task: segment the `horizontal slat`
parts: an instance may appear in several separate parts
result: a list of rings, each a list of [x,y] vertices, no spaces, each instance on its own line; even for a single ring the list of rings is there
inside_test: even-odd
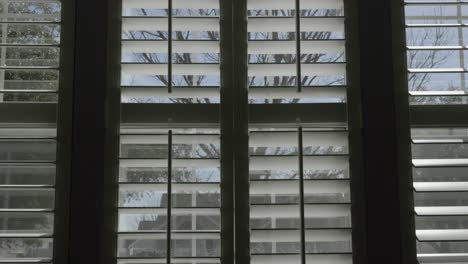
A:
[[[466,91],[409,91],[409,95],[412,96],[464,96],[468,95],[468,92]]]
[[[28,184],[11,185],[7,184],[9,185],[0,184],[0,191],[4,190],[13,189],[23,191],[31,189],[36,189],[51,188],[55,186],[49,184],[26,185]],[[7,166],[1,166],[0,168],[4,168]],[[37,191],[39,190],[34,190]]]
[[[407,24],[406,27],[411,28],[424,28],[428,27],[437,28],[447,28],[460,27],[464,27],[468,26],[468,24],[462,23],[442,23],[438,24],[432,23],[426,23],[422,24],[418,23],[413,23],[411,24]]]
[[[298,169],[298,157],[294,157],[286,156],[282,157],[278,156],[266,156],[264,157],[258,156],[250,158],[250,170],[263,170],[268,169],[272,170],[277,169]],[[309,170],[334,170],[347,169],[348,165],[348,157],[342,156],[328,156],[326,157],[304,157],[304,169]]]
[[[418,167],[459,167],[468,166],[468,159],[413,159],[413,166]]]
[[[179,98],[183,98],[187,99],[192,98],[215,98],[220,96],[219,88],[204,87],[196,88],[195,87],[189,88],[172,88],[172,92],[168,94],[168,89],[165,87],[159,87],[155,88],[150,87],[140,88],[129,87],[121,90],[121,98],[123,102],[127,101],[143,99],[142,100],[160,99]]]
[[[172,74],[175,75],[220,75],[220,68],[219,64],[172,64]],[[123,74],[138,75],[168,75],[168,64],[121,64],[121,69]]]
[[[298,143],[297,132],[267,132],[250,132],[250,140],[249,147],[297,147]],[[347,145],[347,132],[303,132],[303,146],[340,146]]]
[[[295,9],[295,1],[273,0],[249,0],[247,5],[249,9],[265,9],[269,10],[280,9]],[[343,0],[300,0],[301,9],[341,9],[343,6]]]
[[[296,41],[278,41],[263,40],[259,41],[248,41],[248,54],[295,54],[296,46]],[[301,53],[304,54],[331,53],[340,53],[344,52],[345,48],[345,40],[328,40],[326,41],[301,41]],[[281,0],[285,3],[287,1]]]
[[[44,258],[39,258],[23,257],[19,258],[15,257],[15,258],[2,257],[1,259],[0,257],[0,263],[41,263],[47,263],[52,261],[52,258],[42,257]]]
[[[416,230],[416,235],[418,240],[421,241],[468,241],[468,229],[444,229],[442,230]]]
[[[464,215],[468,215],[468,206],[426,206],[422,207],[415,207],[415,211],[418,216],[443,216]]]
[[[250,195],[263,194],[299,194],[299,183],[294,181],[252,181],[250,185]],[[349,182],[344,180],[323,180],[319,181],[304,181],[304,193],[314,193],[318,194],[331,193],[345,193],[349,192]]]
[[[172,41],[172,53],[219,53],[219,41]],[[141,41],[135,40],[133,41],[122,41],[122,53],[168,53],[168,41]]]
[[[306,255],[306,263],[334,264],[351,264],[353,263],[351,254],[333,254],[335,255],[329,254],[317,254],[315,255]],[[256,255],[251,255],[251,264],[275,264],[296,263],[300,263],[300,255],[272,255],[268,256]]]
[[[463,191],[468,191],[468,182],[414,182],[414,187],[417,192],[444,192]]]
[[[268,217],[285,218],[283,217],[295,218],[299,217],[299,206],[293,205],[252,205],[250,209],[250,218],[268,218]],[[345,217],[350,215],[350,205],[345,205],[331,204],[329,205],[305,205],[305,217],[325,218],[330,217]]]
[[[220,214],[220,209],[218,208],[171,208],[171,211],[172,215],[215,215],[215,216]],[[167,208],[119,208],[119,214],[149,214],[147,215],[156,214],[167,214]]]
[[[248,68],[248,72],[249,76],[295,76],[297,68],[296,64],[249,64]],[[346,74],[346,65],[341,63],[337,64],[330,64],[322,63],[320,64],[301,64],[302,77],[307,75],[312,76],[340,76]]]
[[[172,192],[195,192],[199,193],[206,192],[213,192],[211,193],[219,192],[219,184],[196,183],[194,184],[172,183]],[[143,184],[119,184],[119,190],[122,191],[167,191],[167,184],[153,184],[145,183]]]
[[[468,139],[459,137],[457,138],[453,137],[455,138],[441,138],[437,139],[433,138],[421,139],[413,139],[412,142],[414,144],[461,144],[468,143]]]
[[[302,87],[302,91],[299,93],[295,87],[287,87],[281,88],[277,87],[273,88],[264,87],[250,88],[249,91],[249,99],[279,99],[308,98],[306,99],[315,98],[319,99],[324,98],[346,98],[346,88],[341,86],[330,86],[328,87]]]
[[[300,242],[300,230],[251,230],[250,242]],[[350,241],[351,239],[351,230],[334,230],[330,229],[328,230],[306,230],[305,233],[307,242],[327,242]]]
[[[220,234],[218,233],[211,233],[203,232],[198,233],[194,232],[190,233],[191,232],[171,232],[171,239],[220,239]],[[144,240],[149,239],[167,239],[167,234],[165,233],[147,233],[127,234],[123,234],[121,233],[118,235],[119,239]]]
[[[215,159],[172,159],[172,167],[187,167],[208,168],[219,167],[220,165],[219,160]],[[163,168],[168,166],[167,160],[163,159],[120,159],[120,167],[163,167]]]
[[[7,213],[11,212],[18,213],[23,212],[28,213],[45,212],[49,212],[53,211],[53,209],[45,208],[0,208],[0,212],[7,212]]]
[[[250,17],[248,20],[248,32],[295,32],[295,18],[291,17]],[[302,17],[301,20],[301,32],[344,32],[344,18],[338,17],[331,17],[327,18],[321,17]],[[276,25],[273,28],[272,25]]]
[[[121,135],[120,140],[121,144],[168,144],[168,135]],[[220,139],[218,135],[174,135],[172,139],[172,144],[219,144]]]
[[[216,258],[202,258],[196,257],[198,258],[172,258],[171,260],[171,264],[189,264],[210,263],[218,264],[220,263],[220,259]],[[126,259],[124,258],[118,258],[117,261],[118,264],[140,264],[157,263],[166,264],[168,259],[164,258],[141,258],[143,259],[133,258]]]
[[[215,9],[219,9],[219,0],[199,0],[195,1],[191,0],[172,0],[173,4],[172,5],[174,9],[197,9],[202,8]],[[168,9],[168,0],[122,0],[123,8],[152,9]]]
[[[465,46],[408,46],[407,49],[410,50],[427,50],[431,51],[432,50],[464,50],[468,49],[468,46],[464,45]]]
[[[411,73],[463,73],[468,71],[467,69],[461,68],[426,68],[422,69],[408,69],[408,72]]]
[[[219,18],[213,17],[201,17],[191,18],[174,17],[172,20],[172,31],[219,31]],[[168,18],[154,17],[125,17],[121,19],[123,20],[122,29],[124,31],[168,31]]]
[[[51,237],[54,235],[51,233],[30,233],[30,229],[29,231],[28,229],[29,233],[21,233],[16,230],[15,231],[17,232],[7,233],[0,233],[0,238],[38,238]]]
[[[432,264],[439,263],[468,263],[468,253],[435,253],[431,254],[418,254],[417,256],[420,264],[425,263],[434,263]]]
[[[0,128],[0,138],[7,138],[5,137],[14,138],[48,138],[52,138],[56,137],[56,128],[50,127],[51,128],[45,127],[32,127],[28,128],[14,127],[10,128],[6,127],[7,128]]]

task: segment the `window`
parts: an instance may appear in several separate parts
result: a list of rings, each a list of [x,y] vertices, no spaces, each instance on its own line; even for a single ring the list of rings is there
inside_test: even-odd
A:
[[[0,0],[0,263],[109,264],[175,263],[180,264],[424,264],[456,264],[468,262],[467,193],[467,119],[465,18],[467,1],[457,0],[118,0],[83,1],[77,0]]]

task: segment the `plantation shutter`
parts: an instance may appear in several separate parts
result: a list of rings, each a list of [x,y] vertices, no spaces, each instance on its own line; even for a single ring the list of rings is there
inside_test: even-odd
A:
[[[419,115],[412,115],[412,147],[415,213],[417,246],[417,256],[420,263],[464,263],[468,261],[468,226],[466,221],[468,214],[468,190],[467,186],[468,156],[466,141],[468,130],[468,123],[466,119],[467,87],[465,82],[466,74],[466,39],[467,33],[465,27],[467,11],[466,1],[422,1],[406,0],[405,5],[406,16],[407,54],[410,103],[413,109],[425,110]]]
[[[304,0],[300,1],[248,0],[248,73],[250,120],[249,154],[250,194],[250,245],[251,263],[257,264],[270,263],[334,263],[339,264],[352,263],[350,175],[348,149],[348,130],[346,114],[347,91],[344,17],[343,1]]]
[[[125,264],[144,263],[220,263],[221,240],[220,161],[221,156],[219,120],[220,84],[220,42],[219,0],[190,1],[180,0],[122,0],[121,83],[120,165],[118,179],[118,230],[117,263]]]
[[[55,236],[62,231],[56,228],[62,226],[63,193],[68,172],[64,169],[68,163],[67,145],[66,124],[69,117],[66,108],[71,88],[67,84],[68,80],[62,78],[65,68],[61,62],[62,26],[62,3],[57,0],[1,0],[0,5],[0,245],[0,262],[14,262],[29,263],[58,261],[53,258],[55,251],[61,251],[61,246],[55,244]]]

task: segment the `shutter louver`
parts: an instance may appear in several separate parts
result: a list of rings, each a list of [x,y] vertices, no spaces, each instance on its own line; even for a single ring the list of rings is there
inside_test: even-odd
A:
[[[468,124],[463,121],[446,124],[444,114],[456,115],[459,111],[452,108],[454,104],[467,104],[466,89],[466,30],[467,2],[461,1],[405,0],[408,72],[410,105],[422,105],[433,112],[422,124],[414,117],[412,121],[412,156],[414,188],[414,199],[417,246],[418,263],[431,263],[448,264],[468,262],[468,226],[466,221],[468,214],[468,187],[468,154],[466,140],[468,133],[466,128]]]
[[[57,173],[57,126],[56,122],[59,80],[61,25],[61,2],[57,0],[1,0],[0,5],[0,245],[0,262],[17,262],[26,263],[45,262],[53,262],[55,206],[55,193],[56,177],[66,177]]]

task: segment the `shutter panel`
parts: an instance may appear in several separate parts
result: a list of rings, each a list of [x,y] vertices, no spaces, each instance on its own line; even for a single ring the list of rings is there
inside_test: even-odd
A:
[[[346,74],[343,1],[304,0],[298,1],[248,0],[248,52],[249,98],[251,115],[249,141],[250,153],[250,240],[251,264],[274,263],[323,263],[352,264],[350,178],[348,148],[348,132],[345,118],[340,122],[325,111],[328,102],[345,107],[346,97]],[[268,116],[267,112],[260,112],[261,105],[268,105],[275,112]],[[313,111],[322,111],[322,118],[312,117]],[[295,106],[299,111],[287,111]],[[301,10],[296,17],[296,9]]]
[[[466,141],[468,123],[462,120],[444,122],[451,116],[467,114],[465,108],[454,109],[452,104],[466,105],[467,101],[465,80],[466,76],[466,30],[464,25],[467,13],[465,1],[422,1],[406,0],[405,6],[407,30],[409,89],[410,103],[433,112],[421,122],[415,114],[412,121],[412,146],[414,194],[418,263],[464,263],[468,261],[468,226],[466,220],[468,213],[468,190],[467,186],[468,156]]]
[[[201,123],[204,117],[197,114],[201,111],[187,109],[190,105],[196,110],[200,104],[212,104],[214,111],[218,113],[220,77],[219,60],[219,0],[190,1],[184,0],[122,0],[121,85],[122,118],[121,122],[118,215],[118,237],[117,264],[153,263],[220,263],[221,246],[220,179],[220,138],[217,120],[211,124]],[[167,117],[154,121],[150,116],[162,114]],[[146,111],[141,108],[125,107],[128,106],[145,106],[149,109],[161,109]],[[181,117],[187,117],[188,122],[181,121]]]
[[[142,257],[153,263],[166,263],[168,240],[171,239],[171,263],[197,263],[201,262],[216,263],[215,259],[220,253],[220,206],[219,135],[216,130],[198,130],[182,129],[171,131],[169,135],[165,129],[156,129],[151,132],[137,129],[123,129],[121,137],[121,156],[119,182],[119,230],[118,263],[138,263]]]
[[[56,177],[66,177],[57,173],[57,125],[57,104],[58,100],[61,27],[61,2],[53,0],[5,0],[0,2],[0,245],[0,262],[20,262],[25,263],[53,261]]]
[[[197,1],[196,5],[190,1],[179,0],[163,1],[122,0],[123,7],[122,28],[122,37],[121,94],[123,103],[219,103],[220,72],[219,67],[219,1]],[[171,14],[167,11],[171,2]]]
[[[249,99],[253,103],[322,102],[341,102],[346,99],[344,52],[345,47],[344,36],[344,28],[343,5],[342,1],[336,1],[304,0],[300,1],[301,11],[300,23],[295,22],[295,1],[271,1],[248,0],[249,16],[248,24],[249,38],[248,48],[249,58],[249,82],[250,88]],[[301,60],[297,62],[297,54],[301,54]],[[301,81],[299,86],[297,82],[298,76]],[[299,64],[301,72],[296,71]],[[296,32],[299,30],[301,33],[299,37]],[[296,38],[302,40],[297,44]]]

